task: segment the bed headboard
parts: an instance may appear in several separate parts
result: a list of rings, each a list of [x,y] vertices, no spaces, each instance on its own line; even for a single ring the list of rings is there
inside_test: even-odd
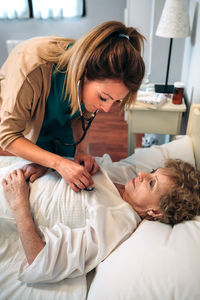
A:
[[[190,136],[192,141],[193,145],[194,152],[196,165],[199,170],[200,170],[200,104],[192,104],[190,108],[189,118],[188,121],[187,130],[186,134]]]

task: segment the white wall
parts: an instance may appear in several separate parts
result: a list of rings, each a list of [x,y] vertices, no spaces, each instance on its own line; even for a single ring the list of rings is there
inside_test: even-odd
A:
[[[145,44],[146,53],[145,54],[145,58],[147,73],[148,71],[149,58],[148,54],[150,41],[150,37],[151,25],[153,30],[152,39],[152,59],[151,68],[150,81],[156,83],[165,83],[166,74],[167,70],[167,64],[169,48],[170,39],[156,36],[155,34],[160,17],[164,6],[165,0],[127,0],[128,15],[127,20],[128,24],[131,26],[137,27],[145,36],[147,40]],[[173,39],[173,44],[171,56],[171,60],[169,74],[168,83],[173,83],[181,80],[182,64],[184,48],[185,39],[181,38]],[[153,3],[154,5],[154,14],[152,20],[152,13]]]
[[[200,103],[200,0],[188,0],[188,5],[190,18],[191,32],[191,36],[186,38],[177,38],[173,40],[173,43],[168,83],[173,83],[180,80],[184,82],[187,100],[191,103]],[[147,40],[145,47],[146,47],[145,59],[147,71],[148,71],[149,58],[148,54],[150,37],[150,32],[152,8],[152,3],[155,3],[153,23],[152,50],[152,57],[150,81],[156,83],[164,83],[166,74],[169,45],[169,39],[155,36],[155,34],[157,27],[165,1],[166,0],[126,0],[128,11],[127,21],[129,25],[134,26],[140,29],[142,33],[146,36]]]
[[[127,10],[125,14],[125,24],[128,26],[132,26],[137,28],[144,36],[146,38],[144,50],[144,59],[146,67],[146,74],[148,74],[149,70],[148,65],[149,67],[149,54],[151,50],[149,41],[150,39],[151,24],[152,8],[152,0],[127,0]]]
[[[146,50],[146,59],[148,64],[148,44],[151,14],[151,3],[153,0],[86,0],[86,16],[82,18],[69,19],[63,20],[36,20],[32,19],[24,21],[6,21],[0,20],[0,67],[7,56],[6,39],[26,39],[34,36],[49,35],[62,35],[68,37],[77,38],[98,24],[108,20],[115,20],[124,21],[124,10],[128,2],[129,10],[129,25],[138,27],[147,37]],[[189,4],[190,20],[192,32],[191,37],[184,39],[174,39],[172,53],[169,75],[169,83],[182,80],[186,85],[186,91],[189,101],[195,103],[200,103],[200,20],[199,16],[200,0],[189,0]],[[155,14],[153,22],[153,34],[152,63],[150,80],[153,82],[164,83],[166,74],[167,63],[169,44],[169,39],[155,36],[155,33],[164,4],[164,0],[155,0]]]
[[[75,18],[60,20],[37,20],[33,19],[25,20],[0,20],[0,67],[5,60],[7,56],[6,41],[8,39],[18,39],[16,40],[26,39],[35,36],[56,35],[77,38],[84,34],[93,27],[105,21],[111,20],[115,20],[124,21],[124,11],[126,3],[126,0],[85,0],[86,6],[86,15],[82,18]],[[5,1],[7,0],[0,0]]]
[[[185,45],[185,49],[183,63],[182,77],[182,81],[186,83],[186,89],[187,97],[190,103],[200,103],[200,0],[190,0],[190,4],[189,8],[191,28],[191,37],[187,39]]]

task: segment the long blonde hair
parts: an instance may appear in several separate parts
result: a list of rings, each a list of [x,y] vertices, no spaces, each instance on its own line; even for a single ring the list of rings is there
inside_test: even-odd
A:
[[[78,109],[77,94],[77,83],[82,79],[85,73],[89,80],[118,79],[122,81],[129,89],[129,93],[123,100],[120,107],[124,107],[125,104],[129,105],[135,101],[136,95],[144,76],[145,68],[144,62],[141,54],[143,47],[144,38],[135,28],[127,27],[122,23],[117,21],[109,21],[99,25],[91,30],[85,35],[76,41],[71,41],[73,44],[66,52],[62,49],[55,53],[49,53],[42,57],[57,64],[56,68],[57,72],[65,72],[64,94],[65,98],[68,94],[71,102],[72,114]],[[66,41],[70,42],[70,40],[60,39],[62,42]],[[119,35],[121,34],[125,34],[128,38]]]

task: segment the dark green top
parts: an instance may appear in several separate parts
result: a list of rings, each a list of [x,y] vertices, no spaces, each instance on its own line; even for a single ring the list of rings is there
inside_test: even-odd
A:
[[[81,114],[78,109],[75,114],[71,115],[71,109],[69,101],[69,95],[65,100],[63,94],[63,85],[65,74],[63,73],[54,73],[55,66],[52,71],[51,86],[50,92],[47,100],[44,119],[40,134],[36,144],[42,148],[48,151],[58,154],[62,156],[66,156],[73,157],[75,153],[75,146],[66,146],[57,142],[56,143],[56,139],[66,143],[73,144],[74,142],[73,134],[71,126],[71,120]],[[81,102],[81,109],[84,110],[84,106]]]

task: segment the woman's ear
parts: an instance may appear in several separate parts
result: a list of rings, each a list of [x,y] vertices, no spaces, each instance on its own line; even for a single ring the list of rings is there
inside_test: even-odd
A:
[[[158,210],[150,209],[152,210],[148,210],[147,213],[148,215],[156,219],[161,217],[162,215],[162,213]]]
[[[85,69],[83,73],[82,78],[87,78],[87,69]]]
[[[87,70],[85,70],[82,76],[82,81],[83,83],[87,83],[88,81],[87,74]]]

